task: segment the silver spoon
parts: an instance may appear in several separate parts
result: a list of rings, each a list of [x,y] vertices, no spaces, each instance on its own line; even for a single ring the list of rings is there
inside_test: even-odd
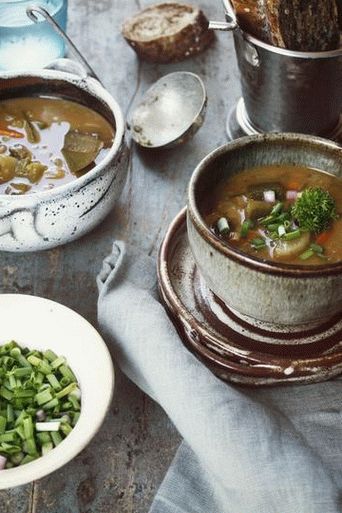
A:
[[[205,114],[207,99],[205,87],[201,79],[195,73],[179,71],[166,75],[153,84],[144,95],[140,103],[133,111],[128,124],[133,139],[141,146],[151,148],[165,148],[172,147],[184,142],[193,136],[203,123]]]

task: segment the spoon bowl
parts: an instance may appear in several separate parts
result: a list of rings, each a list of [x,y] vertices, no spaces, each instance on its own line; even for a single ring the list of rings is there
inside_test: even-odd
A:
[[[129,122],[129,126],[133,139],[141,146],[149,148],[166,148],[175,146],[184,142],[194,135],[203,123],[205,114],[207,99],[205,87],[202,80],[196,74],[189,72],[175,72],[164,76],[156,82],[148,89],[139,105],[135,108]]]

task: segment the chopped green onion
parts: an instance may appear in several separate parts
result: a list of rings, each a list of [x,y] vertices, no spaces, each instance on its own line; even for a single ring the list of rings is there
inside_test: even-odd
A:
[[[15,341],[0,346],[0,456],[7,459],[5,469],[27,463],[49,452],[63,440],[71,431],[75,425],[80,415],[80,392],[75,375],[68,365],[65,358],[57,355],[51,350],[42,352],[19,347]]]
[[[54,398],[43,405],[43,408],[44,410],[53,408],[59,405],[59,401],[57,397],[54,397]]]
[[[63,439],[62,438],[62,437],[58,431],[52,431],[50,434],[52,440],[55,447],[61,443]]]
[[[282,202],[278,202],[272,209],[270,213],[271,216],[274,216],[281,212],[282,208],[283,210],[283,206],[284,206]]]
[[[76,383],[71,383],[62,390],[56,393],[56,397],[59,398],[61,398],[71,393],[77,387]]]
[[[36,435],[37,439],[41,444],[50,442],[51,441],[51,437],[49,432],[44,432],[38,432]]]
[[[278,227],[278,231],[277,229],[279,237],[281,237],[286,234],[286,230],[284,225],[279,225]]]
[[[63,376],[67,378],[71,381],[77,382],[76,377],[69,367],[68,366],[63,364],[59,368],[59,370]]]
[[[279,224],[277,223],[271,223],[267,225],[267,230],[271,232],[275,232],[274,231],[278,232]]]
[[[51,385],[54,389],[54,390],[58,391],[62,389],[62,387],[57,379],[54,374],[47,374],[46,377]]]
[[[56,369],[62,365],[62,364],[66,363],[66,361],[64,357],[58,357],[51,363],[52,369]]]
[[[38,458],[38,454],[34,455],[30,455],[28,454],[21,460],[20,465],[24,465],[25,464],[33,461]]]
[[[0,434],[3,434],[5,432],[7,420],[4,416],[0,416]]]
[[[33,435],[33,425],[32,418],[30,415],[23,420],[23,425],[25,437],[27,439],[32,437]]]
[[[57,359],[59,357],[51,350],[46,350],[43,354],[44,358],[45,358],[51,363]]]
[[[54,446],[52,442],[47,442],[42,444],[42,455],[44,455],[46,454],[52,450]]]
[[[301,260],[306,260],[312,257],[315,253],[312,249],[307,249],[306,251],[302,253],[299,257]]]
[[[75,412],[73,416],[72,425],[75,426],[78,421],[80,416],[80,412]]]
[[[9,401],[12,400],[14,394],[3,386],[1,386],[0,389],[0,396]]]
[[[217,222],[217,224],[216,225],[218,230],[221,235],[228,235],[230,231],[230,229],[228,221],[225,217],[221,217]]]
[[[266,245],[266,241],[264,239],[260,238],[256,238],[251,241],[252,248],[253,246],[256,249],[261,249],[265,247]]]
[[[52,400],[53,398],[49,390],[43,390],[43,391],[37,394],[36,393],[35,400],[39,406]]]
[[[321,246],[315,243],[311,243],[310,247],[315,253],[319,254],[323,254],[324,252],[324,248]]]
[[[292,240],[296,239],[300,237],[302,233],[300,229],[293,230],[295,231],[285,233],[283,237],[286,240]]]
[[[8,402],[6,410],[7,420],[8,423],[12,423],[14,420],[14,411],[12,405],[9,403]]]
[[[253,226],[253,222],[250,220],[245,220],[242,224],[240,233],[241,237],[246,237],[250,228]]]
[[[61,423],[61,421],[60,420],[56,420],[54,421],[40,422],[36,422],[36,424],[35,426],[37,431],[59,431]]]

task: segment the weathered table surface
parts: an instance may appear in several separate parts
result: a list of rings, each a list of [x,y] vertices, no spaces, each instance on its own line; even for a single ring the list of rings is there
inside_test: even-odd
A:
[[[188,70],[199,74],[205,82],[208,93],[208,109],[204,125],[192,141],[176,149],[158,152],[138,150],[135,146],[132,151],[132,170],[120,201],[102,225],[78,241],[60,248],[36,254],[1,254],[1,292],[31,294],[50,298],[71,307],[96,325],[96,306],[97,296],[95,277],[103,258],[109,252],[113,238],[129,240],[150,254],[155,255],[168,224],[185,203],[187,183],[195,166],[208,152],[226,141],[225,117],[239,95],[238,73],[230,34],[222,33],[218,35],[215,45],[202,55],[178,64],[160,66],[139,62],[119,33],[124,18],[153,2],[134,0],[69,0],[69,33],[126,114],[150,84],[163,75],[176,70]],[[146,513],[178,446],[180,438],[163,411],[117,371],[116,389],[113,402],[101,430],[89,446],[69,464],[44,479],[22,487],[0,492],[0,513]],[[202,0],[198,2],[209,18],[224,19],[220,0]]]

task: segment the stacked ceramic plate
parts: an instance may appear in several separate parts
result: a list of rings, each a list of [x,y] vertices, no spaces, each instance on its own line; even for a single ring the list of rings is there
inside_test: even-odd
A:
[[[286,328],[282,331],[273,331],[250,324],[236,315],[218,298],[209,290],[198,270],[189,245],[186,226],[186,210],[184,208],[171,224],[160,249],[158,268],[160,295],[185,344],[195,354],[217,375],[224,380],[247,385],[263,385],[319,382],[330,378],[342,372],[342,321],[340,315],[321,325],[306,331],[297,331]]]

